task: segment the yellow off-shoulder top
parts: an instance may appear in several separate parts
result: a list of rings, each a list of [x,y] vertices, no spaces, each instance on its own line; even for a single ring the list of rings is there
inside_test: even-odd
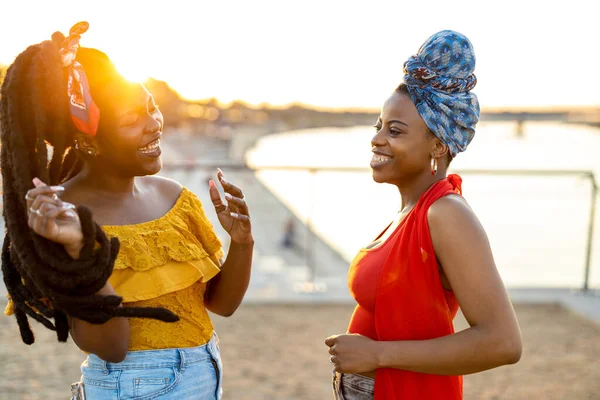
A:
[[[109,281],[126,306],[163,307],[175,312],[180,318],[179,322],[167,323],[150,319],[130,318],[130,351],[201,346],[208,342],[213,335],[213,326],[203,301],[207,282],[220,272],[220,260],[223,255],[221,244],[204,212],[202,202],[185,187],[175,205],[163,216],[155,220],[138,224],[117,226],[102,226],[107,235],[119,237],[121,247]]]
[[[158,219],[140,224],[119,226],[102,226],[107,235],[118,237],[122,245],[109,281],[126,306],[165,307],[180,316],[179,322],[169,323],[148,319],[130,318],[130,351],[199,346],[208,342],[213,335],[213,326],[203,302],[206,283],[220,271],[219,260],[223,255],[221,244],[204,212],[202,204],[192,192],[184,188],[178,200],[169,212]]]

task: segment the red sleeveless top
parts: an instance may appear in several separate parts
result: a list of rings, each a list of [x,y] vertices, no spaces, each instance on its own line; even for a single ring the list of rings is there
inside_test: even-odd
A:
[[[454,294],[443,288],[439,274],[438,265],[429,230],[427,215],[429,208],[437,199],[450,194],[462,194],[460,176],[452,174],[434,184],[422,195],[417,204],[385,241],[376,248],[361,250],[352,263],[349,274],[349,288],[358,304],[350,321],[349,332],[361,334],[379,341],[424,340],[445,336],[454,333],[453,321],[458,309],[458,303]],[[427,374],[395,369],[377,369],[375,383],[375,400],[462,400],[462,377]]]

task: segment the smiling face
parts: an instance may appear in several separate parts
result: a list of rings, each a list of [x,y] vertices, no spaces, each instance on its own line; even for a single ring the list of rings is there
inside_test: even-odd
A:
[[[409,96],[403,93],[394,92],[384,104],[376,125],[376,133],[371,142],[372,146],[373,156],[371,163],[373,178],[377,183],[386,183],[401,185],[411,181],[416,177],[423,173],[431,174],[430,169],[431,157],[439,141],[429,130]]]
[[[123,91],[121,96],[115,99],[110,111],[111,116],[107,118],[108,122],[103,123],[101,115],[100,129],[95,140],[98,154],[96,163],[126,176],[140,176],[156,174],[162,168],[160,141],[163,125],[163,117],[151,94],[140,84],[131,84]]]

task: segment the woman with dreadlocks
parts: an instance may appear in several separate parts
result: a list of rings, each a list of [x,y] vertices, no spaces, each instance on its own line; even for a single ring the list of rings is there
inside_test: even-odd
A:
[[[250,219],[242,191],[224,178],[220,169],[216,175],[228,201],[224,203],[213,180],[208,187],[219,221],[232,238],[225,262],[220,244],[198,198],[175,181],[153,176],[161,169],[160,146],[163,118],[151,94],[141,85],[125,81],[105,54],[97,50],[79,47],[80,35],[89,29],[86,22],[74,25],[68,37],[56,32],[50,40],[28,47],[10,67],[3,83],[0,98],[1,162],[6,233],[2,253],[2,274],[11,299],[6,313],[15,315],[24,343],[31,344],[34,340],[28,317],[57,332],[58,341],[66,341],[69,331],[76,344],[89,355],[82,365],[82,381],[74,386],[89,399],[127,398],[210,399],[221,398],[222,366],[216,337],[207,310],[223,316],[231,316],[241,302],[249,282],[253,245]]]

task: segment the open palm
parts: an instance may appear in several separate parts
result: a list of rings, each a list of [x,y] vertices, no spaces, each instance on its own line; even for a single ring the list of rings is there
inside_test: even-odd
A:
[[[230,236],[232,241],[237,243],[244,244],[253,242],[251,223],[249,212],[243,193],[239,188],[226,180],[223,176],[223,172],[219,169],[217,175],[219,181],[225,193],[225,197],[227,204],[224,203],[218,189],[212,179],[210,182],[209,193],[220,223]]]

